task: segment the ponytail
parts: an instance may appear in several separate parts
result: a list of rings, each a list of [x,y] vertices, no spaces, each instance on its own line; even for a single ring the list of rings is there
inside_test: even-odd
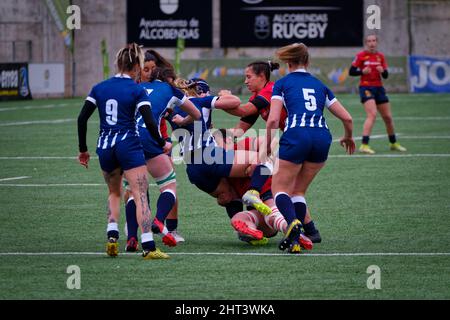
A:
[[[137,64],[141,68],[143,68],[144,62],[144,54],[140,46],[135,43],[131,43],[117,52],[116,57],[115,61],[118,69],[120,73],[132,71]]]
[[[253,72],[257,75],[265,74],[264,75],[267,81],[270,81],[270,76],[272,71],[279,69],[280,65],[277,63],[273,62],[269,60],[269,61],[266,62],[262,61],[258,61],[250,63],[247,67],[251,68]]]

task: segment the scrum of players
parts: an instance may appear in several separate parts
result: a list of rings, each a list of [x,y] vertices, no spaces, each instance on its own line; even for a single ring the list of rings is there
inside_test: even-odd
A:
[[[270,80],[271,72],[281,67],[278,63],[261,61],[250,63],[245,70],[245,84],[252,95],[246,103],[226,89],[215,95],[211,94],[208,83],[202,79],[186,80],[178,77],[170,63],[155,50],[144,50],[136,44],[129,44],[116,54],[117,75],[94,86],[86,99],[78,119],[79,163],[87,168],[90,157],[86,142],[88,120],[96,109],[100,118],[100,129],[96,152],[105,181],[108,186],[106,254],[113,257],[118,256],[120,202],[125,201],[127,245],[125,251],[136,252],[139,246],[138,233],[140,228],[140,245],[144,259],[166,259],[170,256],[156,247],[154,235],[160,236],[164,244],[171,247],[186,241],[178,231],[178,208],[176,176],[172,156],[172,137],[179,145],[179,155],[186,165],[186,173],[190,183],[216,199],[219,206],[224,208],[239,239],[251,245],[264,245],[280,231],[282,238],[278,245],[279,249],[294,254],[313,249],[313,244],[321,242],[321,236],[314,223],[305,198],[308,187],[325,164],[332,140],[323,112],[325,108],[342,122],[345,134],[339,141],[349,155],[355,151],[352,117],[324,84],[308,72],[309,58],[308,48],[303,44],[297,43],[277,49],[276,55],[281,62],[286,63],[290,73],[274,83]],[[235,128],[213,129],[212,115],[216,112],[225,112],[237,117]],[[160,191],[154,216],[149,208],[148,173],[152,176]],[[252,138],[244,136],[260,117],[266,122],[266,135]],[[173,131],[168,135],[168,125]]]

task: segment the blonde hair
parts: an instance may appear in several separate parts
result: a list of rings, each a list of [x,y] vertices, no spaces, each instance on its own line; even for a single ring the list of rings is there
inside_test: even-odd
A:
[[[187,96],[194,97],[199,97],[198,93],[197,92],[197,83],[194,81],[188,80],[181,78],[177,78],[174,82],[175,87],[176,87],[184,92]]]
[[[279,48],[276,52],[277,57],[283,62],[306,66],[309,64],[309,55],[308,48],[305,44],[301,43],[295,43],[290,45]]]
[[[142,69],[144,66],[144,53],[140,46],[135,43],[131,43],[126,46],[118,51],[115,62],[119,72],[125,72],[132,71],[137,64]]]

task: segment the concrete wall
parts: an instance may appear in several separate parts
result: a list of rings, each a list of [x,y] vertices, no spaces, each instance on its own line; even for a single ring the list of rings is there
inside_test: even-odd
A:
[[[409,53],[429,55],[448,56],[450,52],[450,0],[431,0],[427,1],[411,0],[411,29],[408,22],[408,0],[364,0],[365,8],[373,3],[381,7],[381,30],[376,32],[380,37],[380,50],[389,56],[404,56]],[[12,42],[16,42],[16,61],[45,62],[64,62],[66,66],[66,94],[71,95],[71,56],[64,46],[63,41],[43,1],[31,0],[1,0],[0,5],[0,62],[12,62]],[[106,40],[110,57],[110,70],[114,70],[113,62],[115,53],[126,41],[126,0],[73,0],[73,4],[80,6],[82,13],[82,29],[75,32],[76,90],[75,95],[86,95],[92,85],[102,79],[102,61],[100,44],[102,39]],[[223,49],[219,47],[220,41],[220,0],[213,0],[213,48],[186,49],[183,55],[184,59],[212,58],[269,57],[273,56],[274,48]],[[352,57],[360,48],[328,48],[311,48],[311,55],[317,57]],[[174,49],[155,48],[169,58],[174,58]],[[411,43],[407,34],[412,34]],[[30,43],[31,52],[27,51]],[[373,31],[365,30],[366,34]]]

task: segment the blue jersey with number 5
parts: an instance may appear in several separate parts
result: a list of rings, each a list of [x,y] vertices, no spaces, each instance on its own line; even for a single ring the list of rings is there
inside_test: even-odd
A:
[[[136,114],[141,106],[147,105],[151,105],[149,98],[145,89],[134,81],[129,76],[123,75],[118,75],[100,83],[93,87],[90,93],[86,99],[96,105],[98,109],[100,118],[100,130],[97,148],[106,149],[114,147],[117,142],[125,140],[128,137],[137,136]]]
[[[276,82],[273,89],[272,100],[282,100],[287,111],[288,115],[286,120],[285,131],[296,127],[321,128],[328,129],[323,113],[324,107],[329,107],[337,100],[331,90],[326,87],[322,82],[303,69],[291,73]]]

